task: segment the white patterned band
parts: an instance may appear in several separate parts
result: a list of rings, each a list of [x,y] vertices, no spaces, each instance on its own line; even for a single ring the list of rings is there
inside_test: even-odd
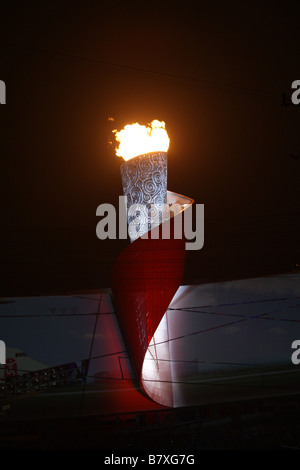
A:
[[[127,198],[127,216],[130,240],[133,241],[161,222],[164,217],[164,212],[167,202],[167,152],[154,152],[135,157],[122,164],[121,169],[121,174],[123,189],[123,193]]]

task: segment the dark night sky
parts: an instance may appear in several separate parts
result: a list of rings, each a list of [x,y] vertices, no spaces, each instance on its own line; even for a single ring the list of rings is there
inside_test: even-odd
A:
[[[146,123],[156,118],[165,121],[171,142],[168,158],[168,189],[186,195],[205,205],[205,246],[200,252],[188,252],[185,282],[238,278],[292,270],[300,260],[299,243],[299,182],[300,162],[289,155],[300,155],[298,135],[300,108],[282,105],[282,93],[291,94],[291,82],[300,78],[297,59],[300,48],[298,25],[300,9],[298,1],[283,2],[233,1],[89,2],[39,2],[1,1],[0,32],[0,79],[6,82],[8,103],[0,108],[1,175],[1,296],[63,292],[78,289],[93,289],[108,285],[109,268],[125,244],[117,241],[99,241],[96,237],[96,207],[103,202],[116,203],[122,191],[119,168],[121,164],[109,142],[114,127],[120,128],[128,122]]]

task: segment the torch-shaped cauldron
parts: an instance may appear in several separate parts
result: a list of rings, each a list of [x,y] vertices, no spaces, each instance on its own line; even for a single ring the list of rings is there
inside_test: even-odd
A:
[[[149,127],[142,126],[137,123],[125,126],[120,132],[115,131],[116,138],[120,145],[115,153],[126,161],[121,165],[121,173],[123,188],[123,193],[127,198],[127,208],[128,230],[131,241],[133,241],[146,233],[155,225],[159,225],[164,217],[164,209],[167,203],[167,152],[170,141],[163,121],[153,120]]]
[[[127,198],[127,212],[128,230],[131,242],[119,256],[113,266],[111,275],[112,291],[119,322],[128,351],[145,393],[157,401],[169,406],[172,402],[172,387],[170,367],[163,367],[157,372],[158,362],[145,360],[147,349],[152,348],[151,341],[160,322],[181,282],[184,270],[185,250],[184,238],[175,238],[171,229],[169,238],[152,236],[158,231],[152,229],[168,218],[169,194],[167,190],[167,152],[169,145],[169,138],[164,126],[164,122],[153,121],[148,128],[135,124],[128,125],[120,132],[115,132],[120,145],[116,153],[125,160],[121,167],[123,193]],[[158,378],[157,373],[161,371],[163,378],[162,383]]]

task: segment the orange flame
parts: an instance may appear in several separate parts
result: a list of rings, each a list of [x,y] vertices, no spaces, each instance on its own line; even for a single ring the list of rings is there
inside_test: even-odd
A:
[[[164,121],[153,120],[149,126],[149,127],[136,123],[127,125],[120,131],[114,130],[116,140],[119,142],[119,146],[116,150],[116,155],[123,158],[126,161],[137,156],[152,152],[167,152],[170,141],[166,130]]]

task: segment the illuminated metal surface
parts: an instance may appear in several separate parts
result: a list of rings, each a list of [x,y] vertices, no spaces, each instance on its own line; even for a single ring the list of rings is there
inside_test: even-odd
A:
[[[300,387],[300,366],[292,363],[292,342],[299,338],[300,288],[300,273],[289,274],[191,286],[180,286],[170,305],[165,320],[168,326],[166,339],[169,349],[171,376],[174,406],[182,406],[215,402],[237,401],[260,397],[299,393]]]
[[[138,156],[123,163],[121,167],[121,173],[123,189],[124,194],[127,198],[128,222],[130,239],[133,241],[148,231],[154,217],[150,210],[162,208],[167,202],[167,154],[164,152],[156,152]],[[133,223],[137,217],[135,209],[131,214],[130,209],[134,207],[139,209],[138,224]]]

